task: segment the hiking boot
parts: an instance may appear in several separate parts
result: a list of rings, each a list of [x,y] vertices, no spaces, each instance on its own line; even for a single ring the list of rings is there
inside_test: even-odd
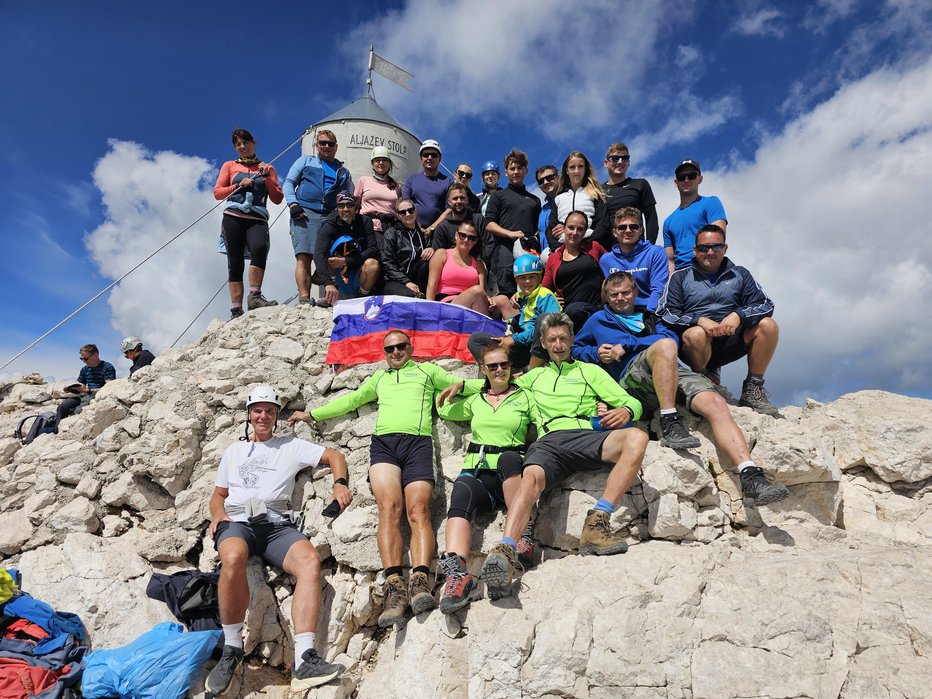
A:
[[[315,306],[316,304],[315,299],[308,297],[300,297],[298,301],[298,306],[304,305]]]
[[[412,572],[409,577],[409,595],[412,612],[415,616],[434,609],[438,606],[434,597],[433,592],[429,584],[429,578],[427,573],[419,572]]]
[[[319,657],[314,649],[308,649],[302,656],[302,662],[292,672],[291,690],[296,692],[309,689],[326,683],[333,679],[346,669],[342,664],[332,664]]]
[[[205,684],[205,689],[215,696],[222,694],[228,689],[231,683],[236,669],[244,657],[244,649],[229,645],[224,645],[221,658],[208,675]]]
[[[601,510],[589,510],[584,523],[579,545],[579,555],[610,555],[624,553],[628,550],[628,546],[623,535],[612,531],[609,513]]]
[[[248,310],[252,310],[258,308],[273,306],[277,306],[278,302],[273,300],[269,300],[264,297],[260,291],[250,292],[247,297],[246,305]]]
[[[469,573],[463,560],[458,554],[448,552],[441,557],[440,564],[444,571],[445,580],[441,595],[440,606],[442,614],[450,614],[466,606],[470,601],[469,595],[477,585],[474,576]]]
[[[486,585],[487,594],[490,600],[500,599],[511,594],[512,582],[516,567],[516,557],[515,550],[509,545],[503,542],[494,547],[488,555],[483,565],[480,576]]]
[[[767,415],[775,416],[779,414],[779,409],[770,400],[763,383],[749,380],[745,380],[742,386],[742,391],[738,405],[751,408],[757,412]]]
[[[244,310],[240,307],[230,308],[231,314],[230,320],[233,320],[244,315]]]
[[[787,497],[789,493],[787,487],[781,484],[771,483],[766,477],[762,469],[756,466],[743,468],[740,473],[740,480],[743,496],[743,502],[746,507],[754,507],[779,501]]]
[[[525,533],[516,543],[516,554],[517,560],[525,570],[534,566],[535,544],[534,540]]]
[[[660,415],[660,421],[661,437],[660,441],[661,445],[676,449],[689,449],[699,447],[700,443],[699,439],[688,431],[678,414]]]
[[[378,620],[378,625],[383,628],[398,624],[404,621],[408,607],[408,592],[403,577],[399,575],[391,575],[385,580],[384,589],[384,609]]]

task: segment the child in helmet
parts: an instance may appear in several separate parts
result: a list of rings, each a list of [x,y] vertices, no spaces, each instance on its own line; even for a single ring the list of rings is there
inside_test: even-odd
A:
[[[518,291],[514,298],[519,312],[507,320],[511,326],[512,335],[503,337],[495,337],[488,333],[473,333],[468,340],[468,348],[479,363],[486,346],[496,344],[511,351],[513,365],[518,368],[530,365],[531,368],[545,365],[548,355],[541,345],[536,327],[539,319],[544,314],[561,311],[561,307],[554,293],[541,285],[543,274],[543,266],[538,256],[528,253],[518,257],[513,264],[513,273]]]

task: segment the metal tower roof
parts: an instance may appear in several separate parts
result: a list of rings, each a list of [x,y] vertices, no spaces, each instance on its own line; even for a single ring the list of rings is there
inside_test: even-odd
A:
[[[400,129],[409,133],[412,133],[389,114],[370,96],[363,96],[319,121],[315,126],[329,122],[347,120],[367,120],[386,124]]]

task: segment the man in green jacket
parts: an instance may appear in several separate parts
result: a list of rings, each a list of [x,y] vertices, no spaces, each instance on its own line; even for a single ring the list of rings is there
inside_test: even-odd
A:
[[[373,401],[378,401],[378,418],[370,446],[369,480],[379,511],[377,542],[385,576],[385,608],[378,621],[382,628],[404,621],[409,604],[415,615],[434,609],[436,604],[429,582],[429,564],[435,548],[435,537],[431,526],[429,503],[435,480],[433,462],[432,413],[435,394],[459,381],[456,377],[430,363],[412,362],[413,349],[410,337],[402,330],[392,330],[384,336],[383,343],[388,369],[379,370],[355,390],[311,411],[309,416],[315,421],[326,420],[345,414]],[[406,512],[411,531],[410,557],[412,568],[407,588],[402,573],[402,540],[400,521],[403,508]]]
[[[642,405],[622,389],[602,367],[572,360],[571,353],[574,337],[572,320],[565,313],[550,313],[541,318],[541,342],[551,358],[546,366],[531,370],[515,381],[518,385],[531,391],[539,410],[538,440],[529,447],[525,458],[520,489],[508,510],[502,542],[491,550],[481,572],[490,600],[510,595],[515,568],[515,544],[525,529],[534,504],[544,492],[551,490],[574,472],[611,468],[603,494],[593,509],[588,511],[580,538],[579,551],[581,555],[608,555],[626,552],[625,537],[611,530],[610,517],[639,471],[648,442],[648,435],[639,429],[619,429],[640,418]],[[594,420],[600,400],[613,407],[599,420]],[[457,385],[441,393],[440,402],[457,390]],[[469,393],[475,390],[479,382],[470,381],[465,384]],[[594,429],[594,421],[605,430]]]

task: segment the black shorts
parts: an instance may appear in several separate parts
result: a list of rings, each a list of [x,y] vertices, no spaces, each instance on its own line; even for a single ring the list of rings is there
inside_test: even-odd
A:
[[[258,523],[248,522],[222,521],[218,523],[214,539],[214,548],[219,551],[220,543],[229,538],[239,538],[245,540],[250,555],[258,554],[268,563],[278,568],[283,569],[284,560],[292,545],[299,541],[309,541],[302,533],[290,523],[276,523],[268,521]]]
[[[545,492],[549,491],[559,484],[571,474],[582,471],[600,470],[613,464],[602,460],[601,451],[605,439],[612,434],[611,430],[599,431],[580,429],[553,431],[530,445],[524,460],[524,467],[534,464],[539,465],[544,470],[546,478]]]
[[[402,488],[410,483],[418,481],[435,482],[433,459],[432,437],[428,436],[414,435],[399,433],[373,435],[370,444],[370,467],[377,463],[388,463],[398,466],[402,473]]]
[[[744,328],[739,328],[733,335],[724,337],[717,337],[712,339],[711,355],[707,367],[709,369],[715,369],[740,359],[748,354],[748,348],[744,341]]]

